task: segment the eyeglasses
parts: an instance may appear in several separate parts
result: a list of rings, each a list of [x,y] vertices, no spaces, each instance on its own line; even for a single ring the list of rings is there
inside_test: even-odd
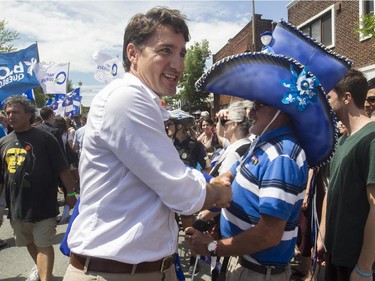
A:
[[[368,103],[375,103],[375,96],[369,96],[371,97],[367,97],[366,100]]]
[[[168,122],[167,124],[166,122],[166,127],[169,127],[167,128],[174,126],[174,123],[172,122]]]
[[[250,108],[254,111],[257,111],[261,108],[267,105],[263,103],[258,103],[254,102],[252,108]]]
[[[223,126],[229,121],[231,120],[226,119],[222,119],[220,120],[221,126]]]

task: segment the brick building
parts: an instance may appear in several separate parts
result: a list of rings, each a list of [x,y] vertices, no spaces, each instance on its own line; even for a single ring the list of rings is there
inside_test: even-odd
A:
[[[363,71],[369,79],[375,76],[375,38],[365,38],[360,34],[354,31],[360,26],[360,16],[374,11],[374,0],[340,1],[306,1],[296,0],[288,3],[288,21],[292,24],[296,26],[305,33],[316,39],[335,52],[339,53],[353,61],[353,67]]]
[[[295,0],[289,3],[287,7],[288,11],[288,22],[296,26],[301,30],[334,51],[350,59],[353,63],[353,67],[359,69],[364,72],[369,79],[375,76],[375,38],[365,38],[360,34],[354,31],[360,26],[360,16],[374,11],[374,4],[375,0],[337,1],[317,1]],[[213,55],[213,63],[227,56],[247,51],[260,50],[262,46],[260,39],[260,34],[273,29],[274,25],[273,20],[265,20],[261,19],[261,15],[255,15],[254,21],[255,29],[255,48],[252,48],[252,21],[248,24],[223,47],[223,48]],[[234,97],[219,95],[214,95],[214,111],[216,112],[220,109],[226,107]]]

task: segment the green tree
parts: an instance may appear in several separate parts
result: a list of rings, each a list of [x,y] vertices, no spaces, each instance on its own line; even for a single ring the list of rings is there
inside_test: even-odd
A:
[[[366,37],[367,36],[371,36],[373,41],[374,39],[375,41],[375,15],[374,13],[371,13],[361,16],[360,21],[360,26],[356,31]]]
[[[0,20],[0,53],[5,53],[15,51],[16,49],[11,42],[13,42],[15,40],[19,39],[19,33],[15,31],[10,31],[6,29],[6,24],[8,23],[4,20]]]
[[[39,108],[43,107],[45,105],[46,101],[48,98],[48,96],[44,94],[42,87],[36,87],[38,88],[34,88],[34,93],[36,106]]]
[[[206,60],[210,57],[211,53],[209,49],[209,44],[207,40],[202,40],[201,44],[196,42],[187,50],[187,53],[185,59],[185,70],[183,75],[179,82],[178,88],[180,89],[179,93],[173,98],[187,101],[187,106],[186,110],[190,112],[196,109],[205,108],[207,105],[207,100],[210,93],[204,92],[197,92],[195,88],[195,83],[205,71]],[[168,104],[168,99],[166,99]]]

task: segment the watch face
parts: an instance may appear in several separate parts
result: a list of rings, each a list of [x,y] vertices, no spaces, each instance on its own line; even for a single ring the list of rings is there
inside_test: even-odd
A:
[[[208,245],[208,250],[209,252],[213,252],[215,251],[217,247],[217,244],[214,240],[212,243],[211,241]]]

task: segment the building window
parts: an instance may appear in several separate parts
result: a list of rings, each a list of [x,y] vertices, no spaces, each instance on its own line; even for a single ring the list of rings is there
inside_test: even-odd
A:
[[[363,14],[375,13],[374,12],[374,0],[367,0],[363,1]]]
[[[299,25],[298,28],[308,35],[324,45],[329,48],[333,48],[335,45],[335,5],[332,5],[327,8],[306,21]]]
[[[330,10],[322,15],[299,28],[304,32],[304,33],[310,36],[320,42],[326,46],[330,46],[334,45],[333,40],[333,31],[332,26],[333,28],[332,19],[332,14]]]
[[[374,8],[375,0],[360,0],[359,3],[359,18],[361,19],[362,16],[366,15],[371,13],[374,14]],[[362,34],[360,34],[360,40],[365,40],[369,38],[370,38],[370,36],[366,36],[366,37]],[[360,21],[359,25],[361,29],[363,27]]]

